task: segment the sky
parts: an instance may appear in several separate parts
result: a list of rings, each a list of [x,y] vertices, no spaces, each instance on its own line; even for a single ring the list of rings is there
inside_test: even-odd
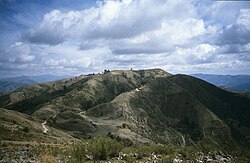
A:
[[[250,75],[250,1],[183,0],[104,0],[100,1],[90,0],[0,0],[0,78],[27,75],[43,75],[47,74],[62,75],[76,75],[101,72],[105,69],[139,69],[160,68],[174,74],[180,73],[189,74],[199,73],[218,74],[243,74]]]

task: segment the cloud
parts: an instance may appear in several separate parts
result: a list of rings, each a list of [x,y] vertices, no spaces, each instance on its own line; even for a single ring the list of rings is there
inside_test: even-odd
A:
[[[15,62],[19,63],[28,62],[34,61],[36,57],[35,56],[30,54],[31,52],[30,46],[21,42],[15,42],[14,44],[7,48],[3,51],[2,52],[1,57],[2,55],[1,60],[4,62]]]
[[[114,41],[110,41],[108,45],[110,46],[114,54],[134,54],[145,53],[149,54],[156,53],[160,53],[172,51],[175,46],[184,46],[188,44],[192,44],[193,40],[198,37],[204,34],[206,30],[203,21],[192,18],[187,18],[181,21],[176,20],[162,21],[161,26],[157,29],[153,31],[146,32],[138,36],[132,38],[126,39],[122,39]]]
[[[241,8],[240,13],[237,19],[236,24],[242,26],[242,28],[244,28],[246,30],[250,30],[250,9],[242,9]]]
[[[209,63],[213,60],[216,55],[218,48],[219,47],[208,44],[201,44],[194,47],[188,48],[176,48],[175,51],[175,55],[179,58],[175,60],[177,61],[172,61],[175,62],[183,64],[196,64],[205,63]]]
[[[218,44],[222,45],[225,44],[246,44],[250,42],[250,9],[241,9],[235,23],[230,25],[225,28],[218,38]]]
[[[168,20],[176,20],[172,24],[178,25],[179,21],[180,26],[184,26],[183,21],[187,18],[190,20],[185,22],[189,25],[195,20],[190,19],[196,15],[195,9],[191,2],[181,0],[177,2],[173,1],[163,1],[159,0],[155,1],[147,0],[126,0],[120,1],[117,0],[113,1],[107,0],[95,7],[79,11],[75,11],[63,12],[59,10],[54,10],[44,15],[42,22],[27,31],[23,34],[23,38],[33,43],[38,43],[54,45],[69,39],[79,39],[83,40],[90,39],[121,39],[135,37],[146,32],[157,30],[163,27],[162,21],[168,22]],[[177,11],[183,11],[181,12],[175,12]]]
[[[91,63],[91,58],[85,57],[83,58],[75,59],[71,60],[65,59],[65,58],[57,60],[51,59],[47,60],[44,64],[45,66],[52,67],[59,67],[57,66],[64,67],[76,67],[74,68],[88,67]]]
[[[46,44],[55,45],[59,43],[64,41],[64,35],[65,35],[63,31],[65,26],[61,20],[65,19],[63,18],[57,18],[60,17],[61,13],[59,10],[55,10],[45,15],[42,22],[38,25],[28,31],[24,32],[23,37],[27,39],[31,42],[36,43],[42,43]]]

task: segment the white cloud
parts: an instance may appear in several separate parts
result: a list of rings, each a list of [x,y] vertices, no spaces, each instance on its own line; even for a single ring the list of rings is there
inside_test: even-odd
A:
[[[44,15],[42,22],[38,24],[23,35],[31,42],[36,43],[42,43],[55,45],[69,39],[76,38],[84,40],[93,38],[116,39],[135,37],[146,32],[160,29],[162,25],[162,21],[166,22],[175,20],[178,26],[178,21],[182,28],[185,24],[189,25],[193,22],[195,23],[196,10],[190,1],[181,0],[177,1],[163,1],[159,0],[155,1],[149,0],[124,0],[122,1],[118,0],[112,1],[108,0],[101,3],[98,7],[87,9],[80,11],[76,11],[62,12],[58,10],[54,10]],[[188,18],[188,21],[184,21]],[[175,22],[171,23],[175,25]],[[192,25],[196,26],[197,24]],[[176,12],[181,11],[183,12]]]
[[[223,31],[219,36],[218,40],[218,44],[246,44],[250,42],[250,15],[250,9],[241,9],[239,12],[238,16],[234,22],[226,27]]]
[[[191,48],[176,48],[175,52],[177,52],[173,55],[175,55],[179,58],[174,62],[177,62],[187,64],[187,63],[190,64],[204,63],[211,62],[211,61],[215,55],[214,55],[218,47],[207,44],[201,44]]]
[[[181,21],[175,20],[163,21],[158,29],[152,31],[146,32],[137,36],[130,38],[123,39],[117,40],[111,40],[107,42],[107,46],[111,48],[114,54],[126,54],[147,53],[159,53],[171,51],[176,46],[185,46],[188,44],[192,44],[194,40],[199,40],[195,38],[205,35],[207,31],[203,22],[203,20],[199,20],[192,18],[188,18]]]
[[[82,68],[88,67],[91,63],[91,58],[84,57],[86,58],[82,58],[70,60],[63,58],[58,60],[50,59],[45,62],[44,65],[50,67],[84,67]]]
[[[250,30],[250,9],[241,9],[238,17],[236,21],[236,24],[242,26],[242,28],[246,28],[246,30]]]
[[[34,61],[35,57],[36,58],[35,56],[30,54],[31,52],[30,46],[21,42],[15,42],[14,44],[9,47],[9,48],[4,51],[6,52],[4,52],[7,57],[4,58],[7,58],[9,62],[29,62]]]

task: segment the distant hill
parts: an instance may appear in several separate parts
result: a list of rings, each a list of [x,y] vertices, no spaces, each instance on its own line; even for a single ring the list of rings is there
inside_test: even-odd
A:
[[[250,92],[250,75],[223,75],[205,74],[194,74],[190,75],[199,78],[215,85],[223,88],[224,87],[230,90],[230,89],[234,91],[243,91]]]
[[[8,78],[4,78],[0,79],[0,94],[4,94],[10,92],[11,92],[21,87],[26,86],[32,84],[45,82],[59,80],[61,79],[71,77],[69,76],[65,76],[47,75],[41,75],[39,76],[23,76]]]

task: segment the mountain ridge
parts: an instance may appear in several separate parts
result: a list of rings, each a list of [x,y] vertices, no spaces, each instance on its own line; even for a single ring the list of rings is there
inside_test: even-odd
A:
[[[51,82],[36,84],[19,89],[9,94],[0,97],[0,101],[1,107],[19,111],[30,115],[44,121],[46,120],[48,125],[64,132],[76,138],[80,138],[101,135],[112,134],[134,142],[138,141],[143,142],[182,145],[189,145],[194,144],[205,139],[209,139],[216,143],[228,145],[250,136],[248,131],[250,127],[249,118],[250,100],[240,95],[228,92],[199,79],[185,75],[173,75],[160,69],[152,69],[150,70],[122,70],[106,71],[102,74],[98,74],[83,76]],[[244,133],[242,127],[237,126],[244,126]]]

